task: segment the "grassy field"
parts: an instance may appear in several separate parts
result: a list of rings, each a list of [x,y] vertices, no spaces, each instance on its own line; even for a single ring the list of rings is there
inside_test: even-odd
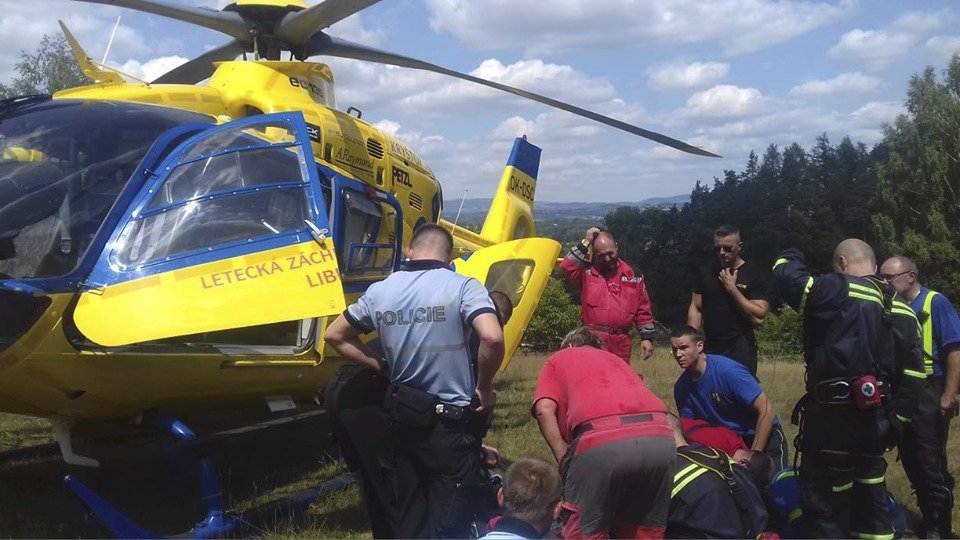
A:
[[[26,456],[0,463],[0,537],[96,537],[104,534],[69,494],[60,479],[66,472],[81,476],[133,518],[165,535],[184,531],[201,516],[191,473],[158,465],[116,466],[97,471],[79,470],[65,466],[56,455]],[[272,502],[314,486],[345,472],[343,464],[330,454],[336,452],[325,439],[326,428],[321,424],[236,438],[209,450],[219,465],[226,504],[232,512],[258,508],[269,510]],[[519,355],[497,380],[498,402],[495,424],[486,442],[499,448],[506,458],[533,456],[552,459],[529,412],[530,400],[544,355]],[[305,514],[293,519],[281,517],[259,530],[258,537],[305,537],[370,538],[366,516],[357,488],[352,488],[311,506]],[[783,422],[790,442],[797,432],[788,421],[790,410],[803,391],[803,365],[786,361],[761,361],[759,377]],[[0,415],[0,451],[50,441],[49,431],[42,422],[12,415]],[[680,370],[662,346],[649,362],[635,361],[635,366],[647,383],[673,409],[672,386]],[[890,452],[887,479],[892,493],[916,516],[913,497],[895,453]],[[959,437],[952,437],[948,451],[954,476],[960,476]],[[956,510],[953,526],[960,525]]]

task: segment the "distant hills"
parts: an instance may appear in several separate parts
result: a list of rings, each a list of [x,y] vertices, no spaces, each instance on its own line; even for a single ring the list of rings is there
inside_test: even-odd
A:
[[[634,206],[642,208],[654,206],[666,207],[675,206],[681,206],[689,201],[689,194],[666,197],[654,197],[635,202],[604,202],[596,203],[534,201],[534,216],[537,221],[551,221],[559,219],[584,218],[596,218],[601,217],[621,206]],[[489,210],[492,200],[480,198],[465,199],[459,219],[460,224],[468,224],[482,222]],[[460,200],[444,200],[444,219],[452,221],[456,218],[460,204]]]

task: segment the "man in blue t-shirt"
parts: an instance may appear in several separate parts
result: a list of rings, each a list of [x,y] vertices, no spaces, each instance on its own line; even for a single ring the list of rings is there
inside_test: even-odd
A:
[[[958,411],[958,384],[960,380],[960,318],[950,301],[943,295],[925,287],[919,282],[917,264],[905,257],[895,255],[881,265],[881,275],[905,300],[916,314],[920,325],[927,385],[925,391],[920,397],[916,413],[906,428],[900,447],[904,469],[917,494],[918,504],[922,514],[927,537],[937,536],[951,537],[951,521],[954,481],[947,465],[946,446],[949,430],[949,423]]]
[[[743,365],[725,356],[704,353],[704,337],[693,327],[682,325],[671,332],[671,348],[678,365],[685,370],[674,385],[674,396],[680,417],[705,420],[711,424],[727,427],[741,436],[751,449],[764,452],[774,461],[774,474],[788,465],[788,449],[785,435],[771,404],[757,381]]]

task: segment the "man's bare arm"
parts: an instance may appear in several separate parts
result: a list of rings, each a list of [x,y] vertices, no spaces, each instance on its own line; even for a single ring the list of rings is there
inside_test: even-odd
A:
[[[551,450],[557,462],[560,462],[567,450],[567,445],[562,438],[557,417],[557,404],[553,399],[547,398],[541,398],[534,405],[534,413],[539,427],[544,438]]]
[[[763,452],[769,441],[773,429],[773,425],[775,416],[773,408],[766,396],[765,393],[761,393],[754,402],[753,405],[758,415],[754,439],[750,449]]]
[[[473,318],[472,325],[480,340],[478,355],[477,393],[481,403],[478,411],[494,408],[496,399],[493,391],[493,379],[502,363],[505,350],[504,339],[502,328],[496,315],[492,313],[483,313]]]
[[[736,283],[738,270],[734,270],[722,269],[719,278],[724,288],[734,301],[737,308],[746,319],[755,327],[760,326],[769,312],[769,302],[762,300],[750,300],[741,292]]]
[[[954,345],[945,351],[945,365],[944,391],[941,397],[941,414],[949,419],[956,415],[960,404],[958,401],[958,387],[960,387],[960,345]]]
[[[696,293],[692,293],[687,315],[687,324],[692,327],[699,330],[701,329],[702,321],[702,294]]]
[[[379,372],[381,371],[380,359],[359,339],[361,332],[350,324],[342,314],[327,328],[324,336],[326,342],[332,346],[341,356],[350,361],[364,366]]]

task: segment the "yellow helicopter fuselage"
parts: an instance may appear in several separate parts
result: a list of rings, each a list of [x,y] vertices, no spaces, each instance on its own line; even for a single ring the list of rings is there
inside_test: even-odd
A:
[[[193,333],[187,318],[176,335],[169,332],[160,339],[107,347],[79,337],[73,320],[87,304],[101,302],[99,311],[86,312],[102,334],[143,323],[154,315],[149,305],[134,304],[108,292],[89,290],[51,295],[48,308],[16,342],[0,354],[0,410],[72,421],[118,420],[148,409],[178,410],[256,400],[298,401],[315,397],[340,365],[335,353],[321,342],[326,317],[237,328],[242,312],[263,309],[263,305],[248,305],[218,313],[223,331]],[[364,232],[357,245],[396,242],[402,251],[416,226],[425,222],[440,222],[452,228],[455,240],[455,268],[511,295],[516,304],[514,317],[505,329],[508,358],[515,350],[536,306],[560,247],[553,240],[530,238],[534,233],[531,211],[535,178],[518,167],[507,166],[482,233],[475,233],[441,220],[442,193],[439,182],[424,162],[404,144],[353,115],[334,110],[333,77],[325,64],[272,61],[221,62],[207,86],[133,84],[111,81],[59,92],[54,98],[135,102],[192,111],[216,118],[218,123],[266,114],[291,111],[301,112],[307,125],[314,162],[364,185],[372,197],[378,193],[396,200],[395,206],[379,203],[382,226]],[[353,302],[369,283],[386,275],[382,272],[350,274],[341,270],[342,291],[336,305]],[[141,312],[142,321],[116,321],[89,313],[109,313],[113,305]],[[277,298],[298,299],[300,288],[281,284],[269,292]],[[216,280],[231,280],[230,273],[199,276],[211,295],[219,294],[212,284]],[[194,268],[173,271],[172,278],[197,277]],[[338,193],[327,194],[330,211]],[[326,239],[322,249],[332,249],[331,239]],[[235,279],[245,278],[239,269]]]

